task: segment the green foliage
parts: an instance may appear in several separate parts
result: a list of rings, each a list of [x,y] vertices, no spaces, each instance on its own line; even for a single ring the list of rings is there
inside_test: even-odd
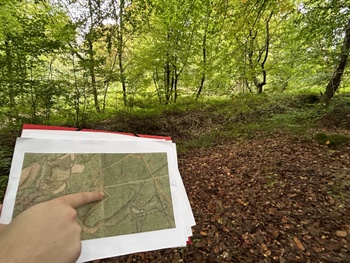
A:
[[[182,154],[192,149],[205,147],[214,147],[218,142],[218,138],[222,138],[223,132],[217,132],[214,131],[206,133],[187,141],[183,141],[182,143],[177,144],[177,149],[178,153]]]
[[[339,134],[330,134],[328,135],[324,133],[317,133],[314,138],[318,143],[326,145],[330,147],[337,147],[341,145],[345,144],[350,141],[350,137],[345,135]]]
[[[253,1],[239,0],[221,1],[198,0],[184,1],[139,0],[127,1],[102,0],[70,1],[0,0],[0,115],[1,127],[19,128],[24,122],[84,127],[140,133],[148,133],[173,136],[182,152],[197,147],[211,147],[226,140],[260,136],[281,130],[297,136],[307,136],[310,129],[317,127],[350,129],[350,88],[349,65],[345,69],[338,95],[327,106],[320,102],[321,95],[332,76],[341,52],[345,25],[350,13],[347,0],[331,1],[317,0]],[[0,157],[0,200],[6,182],[13,146],[1,133],[11,134],[10,130],[2,129],[0,135],[1,144]],[[321,143],[336,147],[346,142],[348,138],[338,134],[316,136]],[[257,94],[257,83],[264,83],[264,94]],[[271,187],[276,182],[271,178]]]
[[[196,98],[204,108],[211,98],[232,99],[237,106],[237,114],[231,118],[241,123],[267,117],[271,117],[271,123],[277,126],[282,114],[288,109],[286,104],[295,103],[303,108],[303,113],[297,112],[293,118],[289,115],[291,124],[297,119],[307,119],[309,115],[318,115],[317,100],[333,73],[333,66],[339,57],[344,25],[349,13],[344,0],[334,3],[330,1],[243,1],[239,0],[225,1],[198,0],[194,1],[114,1],[110,0],[66,1],[0,1],[0,83],[0,119],[4,122],[19,123],[23,121],[48,124],[67,123],[71,125],[82,126],[119,112],[138,113],[146,110],[163,111],[164,104],[170,111],[177,106],[192,105]],[[291,101],[276,95],[283,102],[272,105],[274,94],[279,92],[293,94]],[[256,96],[256,83],[264,83],[264,73],[266,77],[263,96]],[[349,86],[348,67],[343,77],[341,93]],[[308,103],[309,109],[303,107]]]
[[[247,93],[230,97],[215,97],[209,98],[203,97],[199,100],[189,98],[167,105],[157,105],[152,101],[143,101],[140,97],[131,108],[122,108],[117,111],[113,110],[98,114],[93,110],[93,106],[86,111],[87,115],[82,127],[147,134],[167,135],[172,136],[178,147],[179,153],[184,153],[192,149],[202,147],[212,147],[230,140],[239,141],[282,131],[291,135],[309,139],[315,128],[320,128],[324,127],[323,118],[330,116],[334,119],[344,119],[343,111],[339,113],[339,109],[348,110],[348,116],[350,111],[349,94],[341,93],[326,107],[320,103],[310,103],[309,99],[315,97],[316,93],[304,93],[262,94],[258,95]],[[0,153],[0,197],[4,190],[12,155],[14,138],[19,134],[20,125],[0,129],[0,142],[2,146]],[[322,144],[336,147],[350,141],[350,137],[339,134],[324,134],[320,133],[314,137]],[[69,116],[69,110],[65,119],[60,115],[54,115],[52,119],[56,124],[74,126],[74,116]],[[266,187],[272,187],[275,182],[275,178],[271,177],[271,181]],[[335,122],[331,127],[339,127],[340,123]]]
[[[0,200],[1,204],[4,197],[5,193],[5,192],[7,185],[8,180],[8,176],[4,176],[0,175]]]
[[[348,190],[350,186],[350,182],[348,179],[348,174],[344,173],[342,173],[335,176],[334,184],[329,187],[330,188],[329,193],[334,199],[342,201],[343,200],[349,201],[350,199],[348,194]]]
[[[2,200],[5,192],[5,191],[8,179],[8,177],[10,170],[11,160],[13,152],[14,145],[15,139],[19,134],[19,130],[18,126],[15,126],[9,125],[6,127],[2,127],[0,130],[0,146],[1,144],[0,153],[0,204]]]
[[[20,6],[19,2],[17,1],[0,0],[0,40],[4,40],[6,37],[6,35],[13,35],[13,36],[19,33],[21,33],[22,29],[22,25],[18,19],[17,14],[16,16],[16,11]]]
[[[0,171],[5,171],[5,173],[9,171],[11,161],[11,157],[9,156],[12,151],[12,149],[4,147],[0,152]]]

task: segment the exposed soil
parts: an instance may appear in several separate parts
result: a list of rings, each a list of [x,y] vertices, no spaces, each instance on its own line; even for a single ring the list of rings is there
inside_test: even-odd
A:
[[[212,148],[197,149],[179,157],[179,167],[192,207],[197,224],[193,230],[192,244],[184,248],[168,249],[94,261],[103,263],[118,262],[279,262],[350,262],[350,144],[334,149],[310,140],[296,139],[282,133],[276,133],[265,138],[261,137],[241,142],[230,141]]]

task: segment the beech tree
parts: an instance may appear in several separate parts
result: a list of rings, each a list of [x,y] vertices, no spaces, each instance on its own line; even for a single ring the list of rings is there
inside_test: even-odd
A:
[[[325,93],[324,95],[326,100],[330,100],[338,89],[345,69],[347,65],[349,55],[350,51],[350,18],[344,30],[345,31],[344,36],[344,40],[343,44],[339,58],[339,63],[337,64],[332,77],[326,87]]]
[[[323,1],[312,1],[301,1],[299,8],[301,15],[300,19],[301,31],[300,33],[308,50],[304,57],[307,64],[306,59],[309,58],[308,64],[319,65],[319,77],[318,82],[325,86],[324,99],[327,100],[331,99],[340,86],[342,76],[346,68],[347,64],[350,43],[349,24],[350,8],[347,0]]]

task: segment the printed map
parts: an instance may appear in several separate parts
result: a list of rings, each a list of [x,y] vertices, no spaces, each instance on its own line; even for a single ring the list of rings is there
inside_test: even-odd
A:
[[[82,240],[152,231],[173,228],[175,224],[170,188],[168,166],[166,153],[101,154],[103,153],[85,154],[25,153],[20,181],[14,211],[14,216],[35,204],[68,194],[83,191],[100,190],[105,192],[105,198],[100,202],[88,205],[78,209],[78,216],[82,229]]]

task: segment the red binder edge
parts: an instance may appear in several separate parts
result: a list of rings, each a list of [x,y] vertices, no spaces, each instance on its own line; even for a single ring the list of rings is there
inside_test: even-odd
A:
[[[22,130],[23,129],[31,129],[48,130],[63,130],[74,131],[77,129],[75,128],[69,127],[53,126],[42,125],[32,124],[23,124]]]
[[[163,139],[168,141],[172,141],[171,137],[167,136],[148,135],[142,134],[135,134],[123,132],[117,132],[102,130],[84,129],[80,130],[77,128],[70,127],[54,126],[45,125],[29,124],[23,124],[22,130],[23,129],[27,129],[46,130],[54,130],[71,131],[75,131],[94,132],[108,133],[126,135],[130,136],[134,136],[144,138],[159,139]]]

